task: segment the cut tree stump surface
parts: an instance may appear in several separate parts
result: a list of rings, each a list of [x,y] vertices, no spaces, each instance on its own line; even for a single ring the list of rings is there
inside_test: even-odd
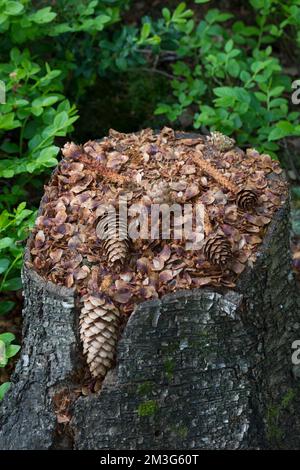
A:
[[[108,373],[99,392],[79,398],[77,392],[81,386],[78,378],[85,366],[78,334],[78,307],[74,290],[57,286],[43,279],[25,264],[23,274],[25,304],[23,314],[23,343],[19,361],[12,378],[12,386],[0,406],[0,449],[230,449],[273,448],[296,449],[300,448],[300,366],[292,364],[292,343],[300,337],[300,302],[296,284],[291,269],[289,238],[289,204],[287,200],[273,217],[253,268],[247,268],[240,277],[235,289],[207,288],[176,292],[138,305],[128,321],[118,345],[116,367]],[[59,409],[57,396],[68,403],[68,409]],[[25,259],[31,258],[28,247]]]
[[[221,293],[208,289],[180,292],[168,295],[161,299],[140,304],[129,320],[118,346],[117,367],[107,375],[101,391],[93,395],[77,399],[73,405],[71,422],[60,430],[54,410],[53,396],[63,390],[72,390],[76,385],[76,372],[82,366],[78,336],[78,316],[72,290],[58,287],[44,281],[35,273],[25,268],[23,274],[25,298],[24,319],[24,340],[20,357],[13,378],[13,384],[1,407],[0,449],[41,449],[62,448],[95,449],[180,449],[299,448],[299,391],[300,369],[291,362],[291,343],[300,336],[299,299],[290,269],[288,210],[287,204],[275,215],[254,270],[243,273],[237,289]]]

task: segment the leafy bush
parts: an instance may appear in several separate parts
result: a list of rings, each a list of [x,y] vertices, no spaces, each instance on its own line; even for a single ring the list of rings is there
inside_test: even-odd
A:
[[[287,18],[278,26],[266,22],[273,13],[274,7],[281,4],[276,1],[264,1],[254,0],[250,2],[257,12],[256,26],[247,26],[241,21],[232,21],[233,15],[214,9],[209,10],[202,21],[196,26],[191,18],[180,26],[181,34],[178,39],[177,60],[172,67],[175,78],[171,83],[173,94],[176,99],[175,104],[162,104],[156,109],[156,114],[165,113],[171,121],[177,118],[189,107],[195,104],[198,109],[195,113],[193,124],[196,129],[202,126],[219,129],[227,134],[235,134],[239,144],[244,145],[249,143],[274,155],[279,148],[276,141],[288,135],[300,135],[299,112],[291,112],[289,108],[289,95],[291,91],[291,79],[283,73],[279,59],[273,55],[271,44],[281,37],[286,26],[295,20],[294,9],[287,10]],[[164,19],[167,26],[170,13],[165,9]],[[298,14],[298,21],[300,25],[300,7],[296,7]],[[231,20],[230,29],[227,22]]]
[[[26,203],[23,202],[11,213],[5,209],[0,215],[0,232],[1,236],[0,243],[0,273],[2,277],[0,285],[0,292],[17,290],[21,288],[21,282],[19,274],[22,262],[23,248],[21,242],[27,238],[29,229],[33,226],[36,212],[32,210],[26,209]],[[14,306],[13,302],[4,301],[0,303],[0,315],[3,314],[8,313]]]
[[[10,333],[5,333],[0,335],[0,368],[5,367],[7,364],[9,359],[13,357],[17,354],[20,349],[20,346],[11,343],[16,339],[14,335]],[[0,387],[0,401],[6,392],[9,388],[10,384],[9,382],[4,382]]]
[[[170,122],[176,122],[186,113],[190,113],[192,126],[196,129],[201,127],[220,130],[228,134],[234,134],[240,146],[250,144],[275,156],[280,147],[278,141],[287,136],[300,136],[299,112],[292,110],[289,102],[291,93],[291,79],[283,70],[283,66],[273,49],[280,44],[286,47],[295,43],[300,47],[300,0],[290,0],[283,3],[278,0],[251,0],[247,18],[247,24],[243,21],[234,19],[234,15],[229,12],[222,12],[216,8],[209,9],[203,18],[197,21],[195,13],[182,2],[173,12],[163,7],[161,18],[155,21],[148,17],[144,17],[141,29],[126,26],[109,41],[105,40],[101,42],[101,63],[104,70],[112,66],[122,71],[141,66],[153,73],[161,73],[169,77],[173,98],[167,97],[165,101],[157,106],[155,113],[165,115]],[[167,73],[164,66],[164,59],[171,63],[171,71]],[[254,24],[249,24],[249,12],[254,19]],[[194,3],[209,3],[199,0]]]
[[[0,80],[5,84],[6,102],[0,105],[0,182],[1,186],[0,205],[0,295],[6,292],[6,300],[0,301],[0,316],[9,313],[15,306],[7,293],[21,288],[20,269],[22,264],[23,242],[27,237],[35,219],[36,213],[34,198],[38,201],[43,181],[49,169],[57,164],[57,155],[59,151],[58,141],[73,130],[73,125],[78,118],[77,108],[65,97],[69,81],[75,75],[74,85],[77,90],[83,92],[87,79],[76,64],[83,52],[81,42],[82,38],[78,37],[75,47],[72,41],[76,34],[83,35],[83,45],[96,40],[95,38],[103,29],[119,20],[119,7],[122,2],[116,0],[90,1],[59,0],[55,2],[56,12],[49,6],[43,6],[43,2],[0,0],[0,30],[1,40],[0,63]],[[18,347],[8,345],[8,352],[0,366],[5,367],[12,350]],[[7,384],[2,384],[0,391],[0,397],[7,389]],[[30,201],[27,205],[23,199]],[[51,37],[57,38],[54,43]],[[41,8],[36,7],[37,2]]]

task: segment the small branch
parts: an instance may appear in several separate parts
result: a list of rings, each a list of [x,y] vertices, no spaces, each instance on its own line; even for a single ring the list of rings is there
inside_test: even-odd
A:
[[[184,81],[184,78],[180,77],[177,77],[164,71],[158,69],[152,68],[143,68],[139,70],[141,70],[150,73],[154,73],[159,74],[166,77],[171,79],[174,80]]]
[[[212,165],[206,160],[204,160],[200,154],[195,152],[193,159],[194,163],[196,163],[198,167],[200,167],[205,173],[213,178],[218,184],[234,194],[238,192],[239,188],[229,180],[229,179],[222,175],[222,173],[216,168]]]

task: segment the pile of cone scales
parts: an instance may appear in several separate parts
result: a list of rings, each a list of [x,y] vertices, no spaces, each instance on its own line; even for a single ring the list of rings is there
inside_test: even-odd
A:
[[[268,155],[251,148],[245,151],[237,147],[233,139],[218,132],[206,136],[177,133],[168,127],[157,133],[148,128],[138,133],[126,134],[111,130],[109,136],[99,141],[90,141],[83,145],[67,143],[62,150],[63,157],[45,190],[40,212],[32,235],[30,264],[40,275],[56,284],[75,289],[82,304],[80,316],[80,331],[84,352],[91,374],[102,378],[113,365],[120,327],[140,302],[158,297],[177,290],[213,286],[234,287],[238,278],[247,266],[251,268],[255,262],[258,248],[275,211],[286,201],[288,185],[280,175],[282,171],[278,163]],[[139,215],[129,210],[132,206],[141,204],[149,213],[153,204],[201,205],[204,209],[204,241],[198,249],[187,249],[187,238],[174,238],[172,226],[169,238],[131,237],[129,227],[139,225]],[[128,207],[128,219],[125,223],[119,215],[119,201],[125,194]],[[116,208],[116,216],[113,221],[103,214],[103,205],[109,205]],[[106,237],[98,236],[101,231],[106,233]]]

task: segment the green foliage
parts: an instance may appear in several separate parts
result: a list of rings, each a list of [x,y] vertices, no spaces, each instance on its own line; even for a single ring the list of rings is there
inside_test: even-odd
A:
[[[54,145],[54,139],[58,136],[65,136],[77,118],[75,107],[71,105],[61,92],[63,88],[61,77],[61,70],[51,68],[47,63],[42,67],[32,60],[28,48],[22,52],[17,48],[13,48],[10,53],[10,62],[0,64],[0,79],[6,82],[7,102],[1,106],[0,133],[3,139],[3,143],[0,148],[3,153],[0,163],[0,178],[10,178],[22,173],[35,173],[40,172],[45,168],[56,166],[59,148]],[[5,139],[6,131],[16,131],[11,136]]]
[[[154,21],[148,16],[143,18],[141,27],[125,25],[111,37],[104,35],[104,39],[99,43],[100,63],[99,70],[102,75],[110,70],[121,73],[134,69],[141,69],[145,72],[165,74],[169,79],[172,96],[168,94],[163,102],[158,103],[155,113],[166,117],[169,122],[176,126],[180,123],[183,116],[190,115],[192,124],[195,129],[204,128],[217,129],[235,137],[240,145],[252,145],[276,157],[280,148],[280,140],[288,136],[300,136],[299,111],[291,109],[290,98],[292,90],[291,79],[284,71],[282,63],[274,51],[278,46],[288,48],[298,42],[299,46],[300,4],[299,0],[289,0],[283,4],[278,0],[251,0],[246,22],[236,18],[229,12],[223,12],[216,8],[211,8],[198,19],[195,12],[189,8],[181,1],[173,11],[166,7],[162,8],[162,17]],[[170,72],[165,70],[164,62],[169,63]],[[295,53],[299,59],[299,49],[295,48]],[[194,3],[209,3],[200,0]]]
[[[73,125],[78,118],[76,106],[65,96],[69,88],[73,87],[75,91],[69,96],[75,96],[84,91],[87,82],[91,80],[91,72],[85,76],[84,61],[85,49],[99,42],[99,35],[106,28],[120,20],[120,6],[126,7],[129,2],[117,0],[90,1],[60,0],[56,1],[53,6],[45,6],[45,1],[17,0],[0,0],[0,34],[1,40],[0,63],[0,79],[5,85],[6,98],[5,103],[0,105],[0,283],[1,300],[0,305],[0,315],[6,315],[16,306],[7,293],[21,288],[20,270],[22,262],[24,242],[28,236],[36,215],[35,203],[39,200],[43,182],[51,167],[56,166],[60,140],[73,131]],[[4,367],[16,346],[9,345],[0,367]],[[2,384],[0,391],[0,396],[4,395],[8,384]],[[6,300],[2,300],[4,292]],[[26,206],[25,199],[29,201]]]
[[[23,247],[21,242],[27,238],[30,229],[33,225],[36,213],[35,211],[26,208],[26,203],[22,201],[11,213],[5,208],[0,214],[0,273],[2,277],[0,284],[0,293],[4,291],[13,291],[21,288],[21,281],[19,275],[22,262]],[[5,302],[0,302],[0,315],[7,313],[12,309],[14,305],[12,302],[7,301]]]
[[[14,357],[18,352],[20,350],[20,346],[11,343],[15,340],[15,336],[11,333],[4,333],[0,335],[0,369],[6,366],[10,358]],[[0,387],[0,401],[9,388],[10,384],[9,382],[4,382]]]
[[[291,79],[283,73],[283,68],[278,58],[274,56],[271,44],[283,36],[290,24],[300,25],[300,1],[291,1],[283,8],[280,1],[253,1],[251,5],[257,12],[254,25],[248,26],[241,21],[233,21],[233,14],[224,13],[217,9],[210,9],[198,24],[190,15],[190,10],[181,10],[187,12],[190,19],[186,19],[180,26],[173,22],[170,12],[163,11],[163,22],[159,21],[153,25],[153,30],[159,26],[160,32],[155,34],[164,37],[168,29],[169,43],[176,43],[176,59],[172,65],[174,79],[170,81],[174,100],[158,104],[155,114],[165,114],[171,122],[178,120],[186,111],[193,112],[193,126],[197,129],[202,126],[220,130],[230,135],[234,134],[240,145],[251,144],[261,150],[267,151],[274,156],[279,148],[278,141],[287,136],[300,136],[299,112],[290,110]],[[284,20],[277,26],[271,22],[279,11]],[[155,53],[164,54],[164,47],[160,47]]]
[[[2,400],[6,392],[9,390],[10,386],[10,382],[6,382],[1,385],[0,386],[0,401]]]
[[[4,334],[0,334],[0,367],[5,367],[7,364],[9,359],[17,354],[20,348],[20,346],[11,343],[15,340],[15,336],[11,333],[2,333]]]

